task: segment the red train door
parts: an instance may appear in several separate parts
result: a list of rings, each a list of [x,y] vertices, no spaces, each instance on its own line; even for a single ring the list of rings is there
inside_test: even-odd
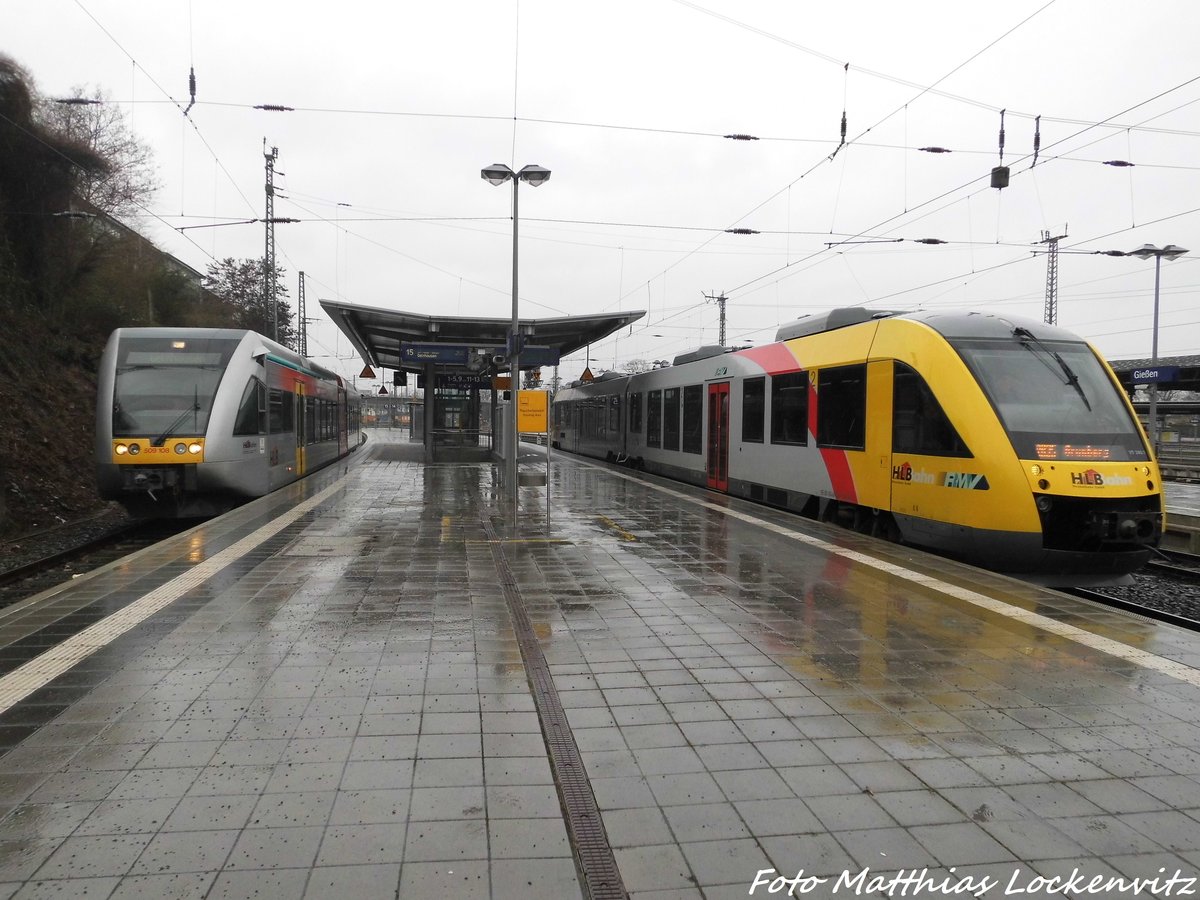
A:
[[[707,474],[707,486],[713,490],[728,491],[729,401],[729,382],[708,384],[708,432],[706,468]]]

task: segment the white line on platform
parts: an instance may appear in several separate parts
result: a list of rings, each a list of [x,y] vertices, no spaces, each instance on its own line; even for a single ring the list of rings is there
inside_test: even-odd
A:
[[[55,646],[0,678],[0,713],[4,712],[84,659],[104,647],[189,591],[199,586],[229,565],[294,522],[343,487],[344,476],[330,486],[213,556],[109,616]]]
[[[705,499],[693,496],[631,476],[605,468],[608,473],[654,490],[807,544],[824,552],[842,557],[891,575],[919,584],[986,610],[1057,635],[1065,639],[1195,686],[1200,687],[1200,671],[1186,665],[1086,630],[949,583],[932,576],[852,550],[847,549]]]

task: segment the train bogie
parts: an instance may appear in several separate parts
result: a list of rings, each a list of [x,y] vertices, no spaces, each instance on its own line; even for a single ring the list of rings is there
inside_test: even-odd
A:
[[[1111,580],[1141,566],[1159,540],[1164,520],[1159,475],[1131,407],[1108,368],[1085,342],[1057,328],[978,314],[882,314],[849,309],[784,328],[774,344],[728,352],[716,348],[679,358],[672,367],[570,387],[556,397],[556,441],[563,449],[636,464],[655,472],[934,550],[1005,572],[1051,581]]]
[[[99,370],[95,452],[100,496],[117,500],[138,516],[208,516],[282,486],[344,455],[358,443],[357,398],[351,397],[340,378],[255,332],[225,329],[136,328],[116,330],[109,340]]]

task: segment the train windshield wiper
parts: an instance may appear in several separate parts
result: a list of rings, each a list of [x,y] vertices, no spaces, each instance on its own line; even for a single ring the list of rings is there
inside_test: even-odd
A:
[[[186,409],[160,434],[151,441],[151,446],[157,447],[162,446],[166,439],[172,435],[177,427],[186,419],[189,414],[193,415],[201,410],[202,407],[198,398],[198,384],[194,389],[194,401],[192,406]]]
[[[1051,350],[1039,339],[1026,328],[1018,326],[1014,328],[1013,333],[1021,342],[1022,346],[1029,350],[1053,372],[1058,376],[1063,378],[1065,384],[1072,387],[1080,397],[1089,412],[1092,408],[1080,383],[1078,376],[1058,352]],[[1043,354],[1052,358],[1058,364],[1058,371],[1043,357],[1034,352],[1034,346]]]

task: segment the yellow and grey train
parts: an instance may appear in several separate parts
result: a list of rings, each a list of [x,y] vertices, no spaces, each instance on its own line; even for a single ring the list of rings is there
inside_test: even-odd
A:
[[[1087,342],[1065,330],[1035,321],[975,312],[878,312],[849,307],[802,318],[780,328],[775,343],[747,349],[708,347],[679,356],[670,366],[635,375],[604,373],[591,383],[574,383],[556,394],[552,442],[565,451],[631,464],[639,468],[933,551],[991,569],[1047,583],[1078,584],[1119,580],[1148,561],[1164,528],[1164,503],[1158,467],[1128,399],[1106,363]]]
[[[113,331],[102,357],[98,374],[95,450],[99,494],[120,503],[138,517],[180,517],[212,515],[283,486],[351,452],[360,442],[360,402],[340,377],[268,338],[248,330],[200,328],[126,328]]]

